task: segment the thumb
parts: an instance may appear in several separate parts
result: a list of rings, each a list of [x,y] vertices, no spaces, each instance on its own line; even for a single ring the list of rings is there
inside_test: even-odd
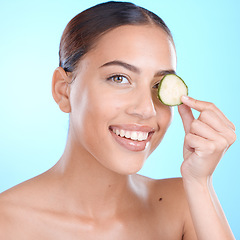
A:
[[[185,132],[186,133],[188,133],[190,131],[190,127],[192,122],[194,119],[194,118],[191,108],[184,104],[178,106],[178,111],[181,117],[183,124]]]

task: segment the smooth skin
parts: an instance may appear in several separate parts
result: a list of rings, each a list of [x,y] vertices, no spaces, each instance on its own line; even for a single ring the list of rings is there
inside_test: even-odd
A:
[[[53,239],[123,240],[131,239],[204,240],[230,240],[234,239],[223,212],[212,187],[211,178],[214,170],[225,152],[235,140],[234,126],[217,107],[210,103],[196,100],[192,98],[181,98],[184,104],[178,107],[186,134],[183,150],[184,160],[181,168],[182,178],[154,180],[136,174],[141,168],[147,158],[158,146],[171,122],[173,109],[162,104],[157,98],[157,85],[166,72],[176,72],[176,55],[174,45],[164,31],[157,26],[122,26],[110,31],[101,37],[94,48],[84,56],[73,74],[66,73],[60,66],[54,73],[52,87],[53,97],[63,112],[69,113],[69,132],[65,150],[62,156],[55,166],[48,171],[5,192],[0,195],[0,239],[10,240]],[[113,126],[124,129],[151,129],[151,137],[143,150],[133,142],[135,150],[119,144],[111,130]],[[194,119],[191,108],[200,112],[199,119]],[[160,161],[168,160],[159,156]],[[120,79],[112,75],[121,75]]]

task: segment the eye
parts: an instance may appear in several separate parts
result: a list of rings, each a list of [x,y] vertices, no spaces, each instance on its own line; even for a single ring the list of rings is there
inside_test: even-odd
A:
[[[116,83],[121,84],[119,83],[124,84],[128,84],[129,82],[129,81],[125,76],[121,75],[114,75],[106,79],[113,82],[114,83]]]
[[[158,82],[154,84],[153,89],[158,89],[160,82]]]

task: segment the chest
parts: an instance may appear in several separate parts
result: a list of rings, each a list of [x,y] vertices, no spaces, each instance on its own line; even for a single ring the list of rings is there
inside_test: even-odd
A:
[[[173,219],[165,217],[157,217],[153,214],[143,215],[139,214],[138,218],[132,217],[127,217],[123,219],[119,219],[99,220],[100,221],[79,218],[75,217],[57,216],[48,217],[43,215],[33,216],[25,216],[20,222],[19,220],[16,227],[14,228],[19,230],[14,232],[15,235],[13,239],[26,240],[31,239],[40,240],[44,239],[49,240],[64,240],[68,239],[75,240],[109,240],[130,240],[134,239],[143,240],[173,240],[182,239],[182,226],[177,219]]]

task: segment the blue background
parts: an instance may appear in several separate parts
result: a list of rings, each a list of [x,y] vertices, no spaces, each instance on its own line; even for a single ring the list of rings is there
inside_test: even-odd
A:
[[[65,144],[68,127],[68,115],[61,112],[51,96],[51,80],[53,71],[58,65],[58,48],[62,32],[69,20],[81,11],[102,1],[90,0],[86,1],[74,0],[8,1],[0,1],[0,123],[0,192],[10,187],[43,172],[56,163],[63,151]],[[165,21],[173,33],[178,55],[178,74],[185,80],[189,87],[190,95],[201,100],[212,101],[217,105],[236,126],[238,136],[240,136],[239,106],[240,82],[239,78],[240,58],[240,1],[236,0],[222,1],[209,0],[195,1],[162,0],[156,1],[136,0],[135,3],[155,12]],[[225,155],[214,173],[214,186],[236,238],[240,238],[239,218],[240,210],[239,204],[240,194],[239,186],[240,152],[239,140],[238,139]],[[181,121],[176,108],[173,122],[161,145],[151,156],[140,173],[153,178],[180,177],[180,167],[182,160],[182,147],[184,135]]]

